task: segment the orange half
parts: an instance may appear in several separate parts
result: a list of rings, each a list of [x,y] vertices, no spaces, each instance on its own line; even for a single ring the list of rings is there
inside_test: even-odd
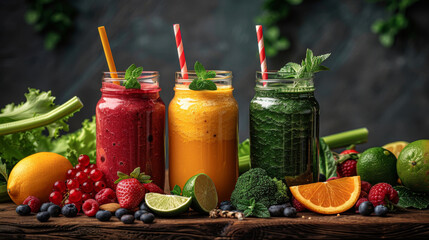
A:
[[[361,191],[361,183],[360,176],[355,176],[353,177],[346,177],[326,182],[320,182],[309,184],[290,187],[290,190],[294,197],[308,209],[321,214],[337,214],[346,211],[354,206],[360,195]]]

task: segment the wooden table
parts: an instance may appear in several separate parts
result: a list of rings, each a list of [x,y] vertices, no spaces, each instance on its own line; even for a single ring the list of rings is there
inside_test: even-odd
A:
[[[28,238],[33,239],[64,239],[68,238],[101,239],[114,239],[118,238],[125,239],[164,239],[168,238],[191,239],[199,238],[204,239],[231,239],[306,238],[314,239],[319,238],[358,238],[362,239],[373,238],[393,238],[412,239],[429,237],[429,210],[411,210],[402,213],[392,214],[384,218],[375,216],[365,217],[351,213],[338,216],[326,216],[308,212],[299,213],[297,218],[274,218],[266,219],[248,218],[242,221],[222,218],[213,219],[190,212],[175,219],[157,218],[153,224],[143,224],[140,220],[130,225],[125,225],[114,217],[108,222],[101,222],[93,218],[82,216],[71,218],[60,217],[51,219],[45,223],[39,223],[34,215],[22,217],[17,215],[15,211],[15,205],[11,203],[0,204],[0,239]]]

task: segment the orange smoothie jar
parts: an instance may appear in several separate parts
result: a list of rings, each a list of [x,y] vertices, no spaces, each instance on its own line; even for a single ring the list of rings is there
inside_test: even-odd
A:
[[[238,134],[238,106],[233,96],[232,75],[231,71],[216,71],[216,77],[211,79],[217,86],[217,90],[202,90],[198,91],[190,90],[188,86],[196,76],[195,72],[189,70],[188,75],[189,79],[182,79],[180,71],[176,73],[175,97],[170,102],[168,113],[169,153],[169,182],[172,189],[177,183],[182,189],[188,179],[198,173],[205,173],[212,179],[216,187],[219,201],[229,200],[238,176],[238,158],[237,154]]]

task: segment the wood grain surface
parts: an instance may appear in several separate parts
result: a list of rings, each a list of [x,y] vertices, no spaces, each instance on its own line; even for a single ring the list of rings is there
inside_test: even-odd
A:
[[[406,212],[391,214],[384,218],[375,216],[365,217],[356,214],[348,213],[337,216],[326,216],[308,212],[299,213],[297,218],[274,218],[266,219],[248,218],[242,221],[221,218],[213,219],[191,212],[184,214],[177,218],[157,218],[153,224],[144,224],[138,221],[130,225],[125,225],[114,217],[108,222],[101,222],[93,218],[82,216],[71,218],[60,217],[51,219],[45,223],[39,223],[34,215],[23,217],[17,215],[15,211],[15,205],[11,203],[0,204],[0,239],[73,239],[77,238],[84,239],[210,239],[269,239],[292,238],[327,239],[340,238],[355,239],[380,238],[397,239],[424,238],[429,236],[429,210],[410,210]]]

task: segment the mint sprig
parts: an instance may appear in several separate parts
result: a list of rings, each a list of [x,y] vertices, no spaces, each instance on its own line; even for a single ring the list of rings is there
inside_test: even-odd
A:
[[[180,187],[181,186],[175,185],[173,189],[172,191],[171,189],[171,194],[174,195],[179,195],[179,196],[181,195],[182,191]]]
[[[143,67],[137,67],[133,64],[126,70],[125,77],[123,77],[127,80],[125,81],[124,85],[126,89],[139,89],[141,88],[140,84],[137,79],[141,74],[143,70]]]
[[[306,57],[303,61],[302,59],[301,65],[296,63],[290,62],[288,63],[277,72],[286,78],[298,78],[309,77],[313,75],[313,74],[317,72],[329,70],[326,66],[319,65],[324,61],[330,56],[330,53],[319,56],[314,56],[312,50],[308,49],[307,48]]]
[[[189,86],[189,89],[194,90],[217,90],[217,88],[216,84],[212,81],[206,79],[216,77],[216,73],[213,71],[206,71],[203,65],[197,61],[195,62],[194,68],[197,78],[193,80]]]
[[[249,199],[251,200],[244,200],[237,204],[237,209],[243,211],[244,217],[253,216],[260,218],[269,218],[270,214],[267,208],[261,203],[257,202],[256,203],[254,198]]]
[[[119,178],[113,183],[116,184],[123,180],[133,178],[137,179],[139,182],[144,183],[149,183],[153,181],[151,179],[150,181],[150,176],[145,174],[143,171],[141,174],[140,169],[140,167],[137,167],[128,175],[119,171],[117,171],[117,175]]]

